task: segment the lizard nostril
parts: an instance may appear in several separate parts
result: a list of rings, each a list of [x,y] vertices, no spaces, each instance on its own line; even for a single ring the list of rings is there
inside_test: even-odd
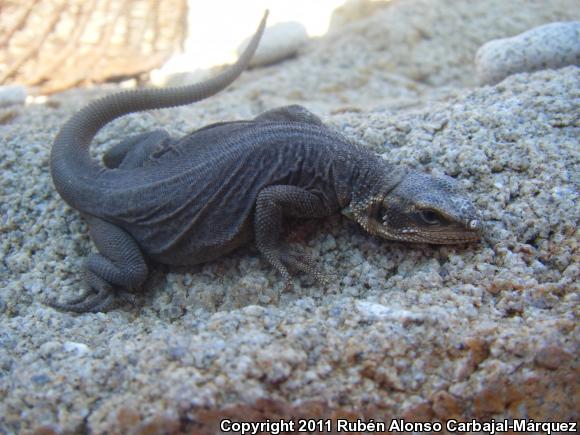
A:
[[[475,219],[468,221],[468,228],[475,231],[476,230],[480,231],[482,228],[481,220]]]

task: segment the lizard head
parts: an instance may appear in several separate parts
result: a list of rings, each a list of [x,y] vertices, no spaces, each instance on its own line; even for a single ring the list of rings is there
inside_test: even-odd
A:
[[[410,170],[394,188],[387,193],[373,196],[359,203],[352,203],[343,213],[360,224],[368,233],[390,240],[439,244],[447,244],[460,243],[478,240],[482,233],[482,222],[476,209],[456,181],[447,176],[434,176]]]

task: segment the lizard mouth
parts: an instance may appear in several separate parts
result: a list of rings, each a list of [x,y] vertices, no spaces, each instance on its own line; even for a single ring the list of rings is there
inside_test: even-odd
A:
[[[440,214],[434,215],[430,213],[424,214],[414,212],[398,214],[396,219],[391,219],[384,209],[375,205],[374,213],[361,214],[354,212],[349,207],[341,211],[344,215],[360,224],[364,230],[373,235],[384,239],[405,242],[440,244],[455,244],[472,242],[480,240],[483,234],[484,226],[482,221],[475,217],[462,221],[457,218]]]
[[[408,240],[410,241],[414,241],[426,243],[439,244],[450,244],[465,243],[477,241],[481,238],[481,234],[479,232],[465,231],[459,231],[455,232],[450,231],[446,231],[439,234],[431,234],[425,235],[424,233],[420,235],[416,240]]]
[[[473,242],[481,239],[483,232],[483,225],[480,219],[471,219],[464,223],[449,221],[442,222],[441,220],[433,221],[428,224],[423,224],[414,219],[412,219],[399,226],[394,226],[387,221],[389,220],[384,218],[379,221],[375,219],[371,220],[370,232],[382,238],[399,241],[420,243],[443,244],[453,244]]]
[[[453,229],[447,229],[435,231],[424,231],[423,229],[411,228],[403,228],[396,231],[383,231],[379,228],[376,234],[386,239],[409,242],[421,243],[444,244],[453,244],[473,242],[481,239],[481,232],[468,230],[464,228]]]

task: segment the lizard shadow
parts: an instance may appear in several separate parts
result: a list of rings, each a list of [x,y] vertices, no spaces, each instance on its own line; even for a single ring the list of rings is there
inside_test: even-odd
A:
[[[405,259],[412,257],[419,267],[433,259],[438,260],[444,281],[450,255],[470,249],[468,244],[443,247],[432,244],[420,243],[411,245],[405,242],[387,241],[378,237],[371,237],[359,226],[343,216],[336,215],[324,220],[318,219],[288,218],[284,224],[283,239],[286,245],[302,248],[328,271],[332,264],[331,281],[329,285],[322,285],[306,274],[297,273],[294,277],[292,289],[285,291],[283,281],[278,274],[260,254],[253,242],[207,263],[184,266],[169,265],[148,261],[151,272],[146,284],[138,296],[140,309],[148,307],[160,313],[166,311],[183,313],[200,309],[210,313],[240,309],[252,305],[281,307],[303,298],[311,298],[316,305],[324,304],[331,300],[345,296],[363,298],[372,293],[388,291],[387,281],[401,272],[400,266]],[[367,276],[364,272],[365,267],[372,270]],[[360,263],[353,261],[354,257],[362,259]],[[330,243],[328,237],[333,239]]]

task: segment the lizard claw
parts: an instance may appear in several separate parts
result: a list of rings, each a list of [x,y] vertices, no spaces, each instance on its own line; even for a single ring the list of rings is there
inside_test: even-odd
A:
[[[291,250],[287,250],[284,255],[284,261],[293,269],[301,271],[314,278],[319,285],[326,286],[331,283],[331,277],[320,268],[314,259],[301,248],[296,248]]]

